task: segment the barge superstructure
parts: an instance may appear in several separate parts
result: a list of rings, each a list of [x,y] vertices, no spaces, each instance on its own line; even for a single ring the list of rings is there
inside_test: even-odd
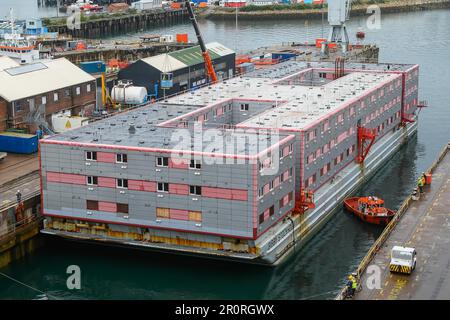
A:
[[[380,168],[417,129],[418,83],[419,65],[403,64],[372,64],[350,63],[344,66],[328,62],[287,61],[283,63],[119,114],[92,124],[41,140],[40,153],[42,196],[42,212],[46,218],[43,233],[74,239],[115,245],[273,265],[280,263],[296,248],[304,244],[328,219],[344,197],[350,194]]]

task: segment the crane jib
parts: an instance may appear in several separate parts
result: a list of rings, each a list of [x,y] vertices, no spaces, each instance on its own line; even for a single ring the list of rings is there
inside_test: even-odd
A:
[[[185,1],[185,4],[188,11],[189,17],[191,21],[195,31],[197,39],[201,48],[202,52],[207,52],[207,50],[204,42],[199,29],[193,10],[191,6],[190,1],[186,0],[188,1]]]

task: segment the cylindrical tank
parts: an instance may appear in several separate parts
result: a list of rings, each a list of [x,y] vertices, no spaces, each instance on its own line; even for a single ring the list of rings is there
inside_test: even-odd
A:
[[[112,88],[111,93],[111,98],[117,103],[125,104],[129,105],[133,105],[145,103],[147,99],[147,91],[145,87],[139,87],[130,85],[130,86],[117,85]]]

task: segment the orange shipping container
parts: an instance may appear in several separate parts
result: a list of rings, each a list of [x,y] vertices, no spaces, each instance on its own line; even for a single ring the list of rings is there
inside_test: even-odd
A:
[[[249,56],[243,55],[238,55],[236,58],[236,65],[239,65],[246,62],[250,62],[250,60],[251,60]]]
[[[181,43],[188,43],[188,34],[177,34],[176,37],[176,42]]]
[[[207,3],[205,2],[200,2],[199,7],[202,8],[207,7]]]
[[[316,41],[316,48],[321,48],[323,42],[327,40],[328,39],[322,38],[317,38]]]
[[[181,4],[179,3],[172,3],[171,6],[172,9],[180,9],[181,8]]]

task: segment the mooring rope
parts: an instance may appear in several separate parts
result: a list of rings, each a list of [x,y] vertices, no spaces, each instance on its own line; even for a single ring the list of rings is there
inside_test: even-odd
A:
[[[19,284],[32,290],[40,293],[47,297],[57,300],[59,300],[59,298],[55,296],[53,296],[41,290],[31,286],[16,279],[4,273],[0,272],[0,275],[11,280],[12,281]]]

